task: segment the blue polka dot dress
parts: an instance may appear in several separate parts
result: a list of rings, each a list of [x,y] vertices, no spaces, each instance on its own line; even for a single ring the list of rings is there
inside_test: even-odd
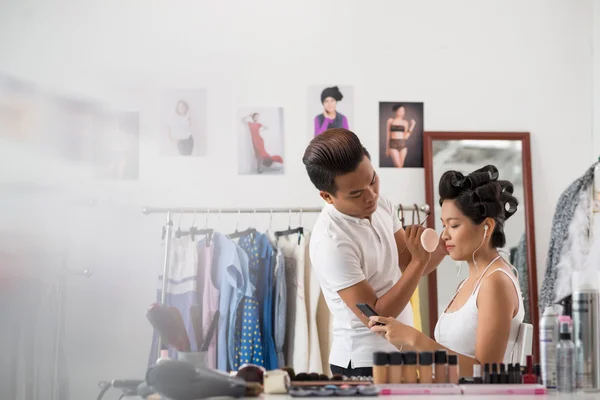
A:
[[[250,284],[252,288],[251,295],[246,294],[238,310],[238,320],[241,324],[240,328],[236,332],[236,345],[235,343],[236,354],[234,368],[236,371],[241,365],[250,363],[265,367],[260,325],[260,312],[259,303],[256,297],[256,289],[258,272],[260,260],[259,255],[259,250],[253,234],[245,237],[240,238],[239,245],[249,255],[249,272]]]

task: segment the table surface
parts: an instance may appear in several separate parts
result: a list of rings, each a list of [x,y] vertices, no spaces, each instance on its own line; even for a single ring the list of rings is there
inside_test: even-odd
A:
[[[453,398],[466,398],[473,399],[478,398],[486,400],[544,400],[548,399],[561,400],[581,399],[586,400],[595,400],[600,399],[600,393],[563,393],[551,392],[546,395],[422,395],[400,396],[389,395],[376,397],[381,400],[396,400],[408,398],[422,400],[437,400]],[[326,399],[331,400],[333,398],[339,400],[366,400],[370,398],[365,396],[347,397],[339,397],[334,396],[330,397],[305,397],[306,400]],[[283,400],[300,399],[287,395],[264,395],[260,397],[264,400]]]

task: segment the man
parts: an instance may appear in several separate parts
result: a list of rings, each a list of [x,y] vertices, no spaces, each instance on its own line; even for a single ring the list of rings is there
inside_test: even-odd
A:
[[[310,258],[327,303],[333,315],[333,342],[329,360],[333,373],[349,376],[372,376],[373,353],[377,351],[398,351],[395,347],[368,329],[368,319],[356,307],[356,303],[367,303],[380,315],[396,318],[407,325],[413,326],[413,315],[409,301],[422,276],[434,270],[447,252],[442,244],[432,255],[424,250],[420,242],[423,226],[410,226],[404,231],[391,203],[388,199],[379,196],[379,179],[371,163],[369,154],[355,134],[345,129],[337,128],[326,131],[313,139],[305,151],[303,161],[310,178],[324,200],[328,203],[320,215],[311,234],[310,247]]]

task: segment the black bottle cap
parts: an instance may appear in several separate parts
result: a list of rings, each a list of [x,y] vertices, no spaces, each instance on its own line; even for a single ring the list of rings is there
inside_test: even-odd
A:
[[[433,353],[429,352],[423,352],[419,353],[419,364],[422,365],[432,365],[433,363]]]
[[[497,363],[492,363],[491,372],[492,373],[494,374],[497,373],[498,369],[498,367]]]
[[[506,372],[505,365],[506,364],[502,363],[500,365],[500,373],[504,373]]]
[[[509,363],[508,366],[508,371],[510,372],[514,371],[514,367],[512,363]]]
[[[514,369],[515,367],[515,372],[521,373],[521,368],[520,363],[516,363],[518,364],[515,364]]]
[[[435,352],[435,357],[434,355],[435,364],[446,364],[448,361],[448,356],[446,351],[444,350],[439,350]]]
[[[484,371],[485,373],[489,373],[490,369],[490,365],[491,364],[488,363],[484,364]]]
[[[409,351],[403,353],[403,360],[405,365],[416,365],[417,363],[417,353],[415,352]]]
[[[373,355],[373,364],[376,365],[380,366],[389,364],[388,363],[388,353],[384,352],[375,352]]]
[[[389,364],[392,365],[402,365],[403,363],[403,354],[399,352],[393,352],[389,354]]]
[[[458,356],[454,354],[448,356],[448,364],[451,365],[458,365]]]
[[[534,371],[536,376],[540,376],[541,374],[541,368],[540,364],[536,364],[534,367]]]
[[[317,373],[309,373],[309,380],[312,381],[319,381],[320,379],[319,374]]]

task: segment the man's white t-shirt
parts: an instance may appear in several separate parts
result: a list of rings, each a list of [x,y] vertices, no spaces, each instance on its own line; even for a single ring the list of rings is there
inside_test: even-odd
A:
[[[311,235],[310,246],[310,259],[322,289],[327,304],[333,316],[333,341],[329,360],[330,364],[345,368],[351,363],[351,368],[373,367],[373,353],[379,351],[388,352],[397,351],[396,347],[370,330],[350,309],[338,295],[338,291],[354,285],[366,279],[379,298],[388,292],[401,276],[394,233],[403,228],[390,201],[380,195],[378,201],[378,207],[371,217],[371,221],[346,215],[338,211],[331,205],[327,205],[319,216]],[[397,319],[402,323],[413,326],[413,312],[409,302]]]

